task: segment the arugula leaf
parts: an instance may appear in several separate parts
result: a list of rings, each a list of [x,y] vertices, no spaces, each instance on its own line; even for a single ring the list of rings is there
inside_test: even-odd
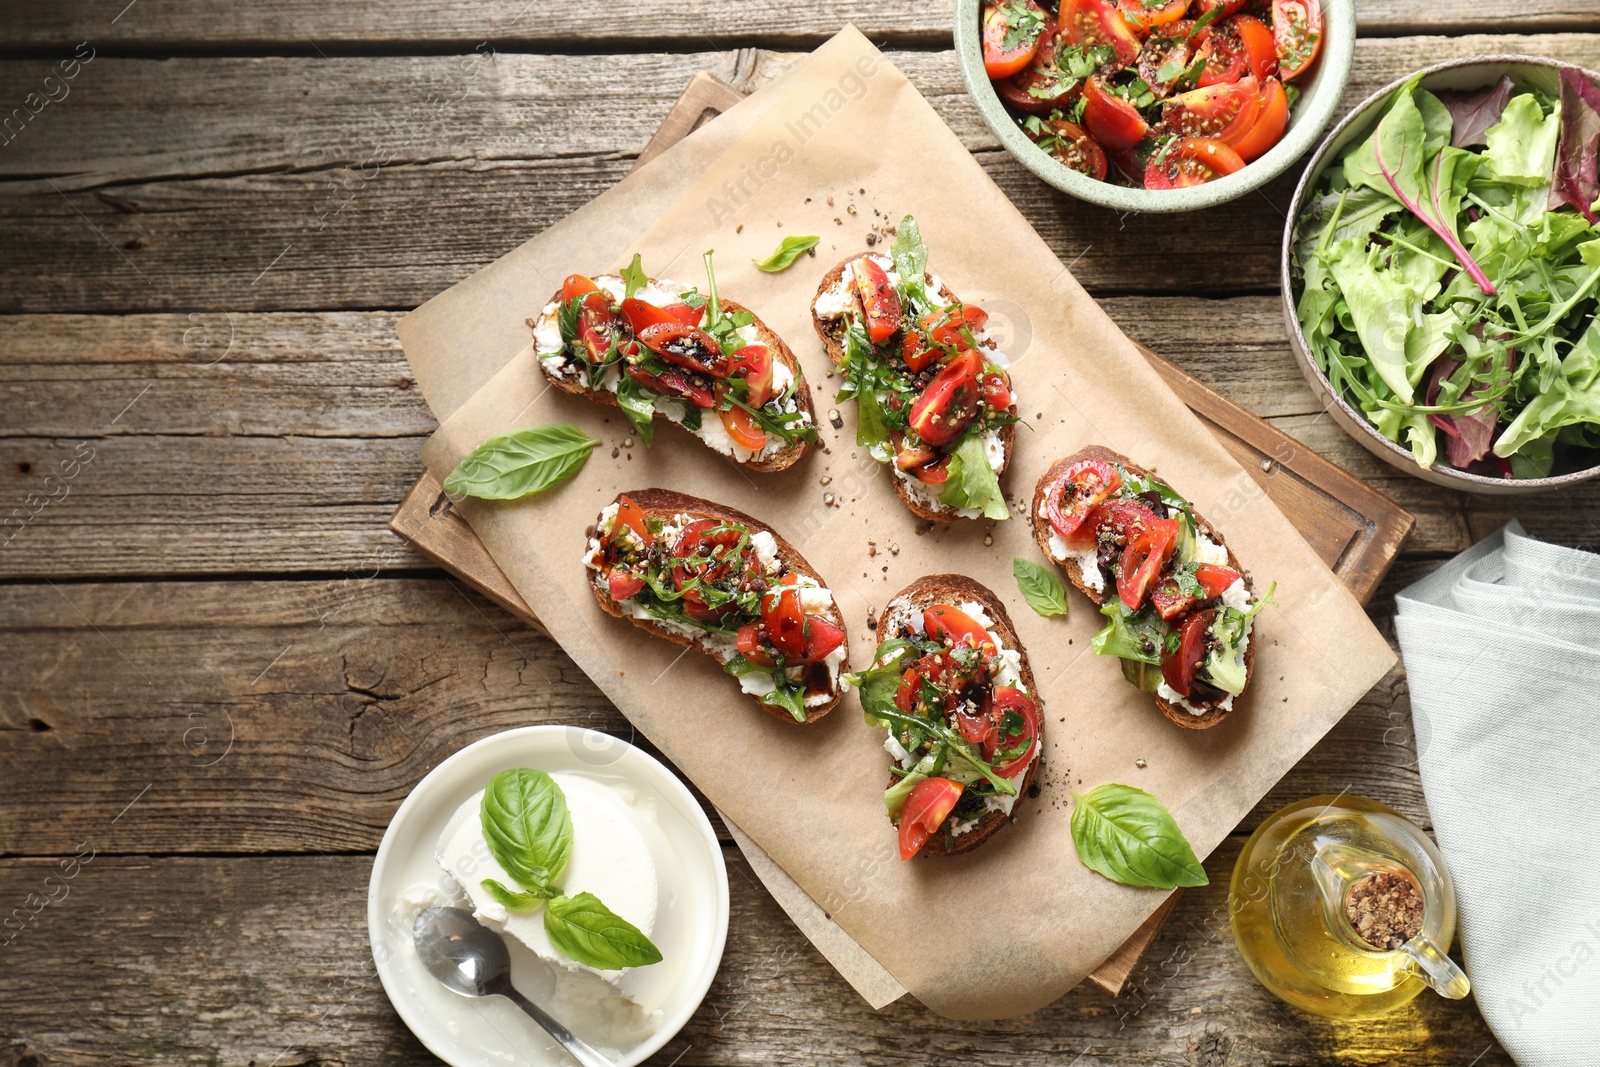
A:
[[[551,900],[546,907],[544,926],[553,946],[571,959],[599,970],[615,970],[652,964],[662,961],[662,953],[639,929],[607,908],[593,893],[583,892],[573,897],[560,896]]]
[[[1210,879],[1167,808],[1151,794],[1133,787],[1113,783],[1096,787],[1084,795],[1072,794],[1077,803],[1071,817],[1071,834],[1080,859],[1086,866],[1110,880],[1132,886],[1167,889],[1208,885]]]
[[[634,297],[636,293],[648,286],[649,280],[642,267],[641,254],[635,253],[629,266],[620,272],[625,284],[625,291],[624,300]]]
[[[737,655],[723,665],[725,672],[738,678],[751,673],[766,673],[773,678],[774,688],[770,691],[759,695],[758,700],[762,705],[782,709],[796,721],[803,724],[807,716],[804,701],[805,691],[803,685],[798,686],[791,682],[781,668],[771,668],[754,663],[742,655]]]
[[[1495,456],[1510,457],[1540,441],[1544,442],[1541,451],[1548,452],[1553,446],[1552,433],[1566,427],[1584,424],[1600,425],[1600,320],[1591,320],[1589,327],[1559,364],[1548,382],[1541,382],[1541,390],[1510,423],[1494,446]]]
[[[1048,568],[1033,561],[1019,557],[1014,559],[1013,571],[1019,590],[1028,606],[1043,617],[1064,616],[1069,614],[1065,586],[1053,568]]]
[[[914,217],[908,214],[901,220],[891,247],[891,255],[899,278],[902,295],[918,312],[929,310],[933,305],[926,288],[926,274],[928,258],[928,251],[922,239],[919,225]]]
[[[968,433],[951,457],[947,479],[940,497],[941,502],[952,508],[981,510],[984,517],[997,520],[1010,519],[1010,513],[1000,488],[997,475],[989,462],[983,434]]]
[[[645,447],[650,447],[653,443],[654,406],[655,396],[631,376],[624,374],[618,380],[616,394],[619,406]]]
[[[575,474],[585,463],[591,451],[601,443],[569,424],[555,424],[508,432],[491,438],[467,455],[445,479],[443,487],[448,492],[480,498],[501,500],[516,499],[544,491]]]
[[[1008,780],[995,773],[994,766],[982,759],[960,735],[945,724],[926,720],[902,713],[896,708],[878,709],[876,716],[880,723],[892,729],[913,729],[920,730],[943,743],[950,755],[958,756],[986,779],[999,794],[1016,795],[1016,787]]]
[[[768,273],[780,272],[793,265],[801,255],[818,244],[820,237],[815,235],[805,236],[796,235],[784,237],[775,251],[764,260],[752,260],[759,270]]]
[[[520,768],[499,772],[488,782],[480,807],[480,821],[488,848],[495,861],[524,889],[534,894],[543,893],[560,878],[570,856],[572,841],[572,824],[562,790],[547,773],[536,769]]]
[[[558,894],[554,888],[546,886],[538,887],[537,891],[523,892],[510,889],[496,879],[483,879],[480,884],[503,906],[512,911],[532,909]]]

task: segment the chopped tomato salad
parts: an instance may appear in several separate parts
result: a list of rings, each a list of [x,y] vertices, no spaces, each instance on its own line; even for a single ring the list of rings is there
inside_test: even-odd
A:
[[[1189,187],[1232,174],[1279,143],[1288,127],[1299,91],[1293,83],[1314,69],[1324,34],[1318,0],[985,0],[982,16],[985,67],[994,89],[1025,134],[1048,155],[1091,178],[1157,189]]]

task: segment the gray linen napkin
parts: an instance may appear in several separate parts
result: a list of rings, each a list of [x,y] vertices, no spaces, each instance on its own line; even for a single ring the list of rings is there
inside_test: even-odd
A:
[[[1515,522],[1398,594],[1396,627],[1408,679],[1423,784],[1437,839],[1458,890],[1462,954],[1479,1006],[1498,1039],[1522,1067],[1592,1067],[1600,1062],[1600,555],[1534,541]]]

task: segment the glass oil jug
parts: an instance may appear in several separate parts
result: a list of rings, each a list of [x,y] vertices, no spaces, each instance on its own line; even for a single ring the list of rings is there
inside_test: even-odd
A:
[[[1381,803],[1343,794],[1317,797],[1290,805],[1268,819],[1249,839],[1236,865],[1230,885],[1230,915],[1236,943],[1257,979],[1278,997],[1304,1010],[1335,1018],[1367,1018],[1395,1010],[1429,987],[1447,998],[1460,999],[1471,990],[1465,973],[1446,955],[1454,935],[1457,906],[1447,870],[1434,845],[1415,825]],[[1406,937],[1394,933],[1380,948],[1359,934],[1348,910],[1351,900],[1363,900],[1363,887],[1397,886],[1404,899],[1421,902],[1420,929],[1412,909]]]

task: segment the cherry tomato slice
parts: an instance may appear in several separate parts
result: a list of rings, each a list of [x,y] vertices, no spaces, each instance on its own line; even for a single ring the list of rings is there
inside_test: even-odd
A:
[[[624,527],[633,531],[647,545],[651,542],[652,538],[649,532],[645,512],[628,495],[621,495],[618,500],[618,509],[613,530]]]
[[[1313,63],[1319,51],[1322,39],[1322,17],[1318,0],[1272,0],[1272,25],[1280,66],[1280,77],[1285,81],[1293,80],[1305,72]]]
[[[934,777],[923,780],[913,787],[907,796],[902,809],[898,830],[900,858],[907,862],[917,855],[954,809],[964,789],[961,784],[941,777]]]
[[[1163,569],[1176,547],[1178,535],[1178,522],[1170,519],[1155,519],[1136,537],[1131,537],[1124,551],[1117,576],[1118,595],[1126,606],[1134,610],[1141,608],[1155,585]]]
[[[761,613],[766,635],[771,644],[786,657],[798,659],[805,653],[805,615],[801,607],[798,592],[794,587],[795,575],[785,575],[783,585],[770,589],[762,595],[760,602]]]
[[[616,331],[617,318],[611,308],[609,296],[602,291],[596,290],[580,297],[576,340],[586,361],[596,365],[601,364],[611,350]]]
[[[570,302],[574,297],[598,291],[598,287],[594,281],[588,277],[580,274],[573,274],[564,279],[561,294],[561,300],[563,304]]]
[[[668,369],[659,376],[652,375],[640,368],[629,366],[626,371],[632,378],[659,395],[683,399],[698,407],[706,409],[714,407],[715,399],[711,391],[690,380],[680,369]]]
[[[909,330],[904,336],[902,343],[902,357],[908,368],[914,373],[919,373],[938,359],[939,353],[937,349],[929,345],[921,331]]]
[[[903,314],[898,294],[890,282],[884,269],[872,258],[864,256],[855,261],[853,270],[855,282],[865,314],[869,338],[875,344],[885,341],[900,328]]]
[[[1026,130],[1027,135],[1048,154],[1065,165],[1100,181],[1105,179],[1109,166],[1105,150],[1078,124],[1062,119],[1045,121],[1034,130]]]
[[[1223,9],[1216,15],[1212,16],[1213,21],[1235,14],[1246,6],[1249,0],[1194,0],[1197,18],[1205,15],[1218,8]]]
[[[1182,138],[1163,153],[1151,160],[1145,171],[1145,187],[1154,190],[1189,187],[1202,184],[1238,171],[1246,164],[1237,152],[1222,141],[1204,138]]]
[[[1129,101],[1109,91],[1106,82],[1097,74],[1087,80],[1084,90],[1085,105],[1082,117],[1084,124],[1095,141],[1108,152],[1115,154],[1129,150],[1139,143],[1149,131],[1149,127],[1140,113]]]
[[[953,717],[957,729],[963,739],[970,743],[980,745],[991,745],[997,734],[997,728],[993,711],[993,702],[991,697],[987,707],[977,708],[969,712],[964,704],[955,711]]]
[[[969,615],[955,606],[942,604],[928,607],[923,614],[924,628],[926,635],[936,641],[948,641],[954,648],[982,648],[987,645],[992,650],[994,644],[987,631]]]
[[[1005,103],[1014,110],[1043,116],[1058,108],[1066,108],[1075,100],[1079,90],[1078,80],[1061,70],[1057,63],[1060,40],[1057,21],[1048,16],[1031,67],[1007,80],[993,83],[998,94]]]
[[[1153,28],[1172,23],[1184,18],[1191,0],[1116,0],[1116,6],[1127,25],[1138,31],[1148,32]]]
[[[1119,64],[1128,65],[1135,63],[1140,50],[1140,40],[1116,6],[1106,0],[1061,0],[1058,16],[1061,38],[1069,44],[1093,47],[1103,45],[1112,46]]]
[[[1092,511],[1121,486],[1121,477],[1111,463],[1093,458],[1082,460],[1068,467],[1060,479],[1046,490],[1046,517],[1054,531],[1070,543]],[[1091,526],[1088,531],[1092,540],[1094,532]]]
[[[1105,501],[1094,508],[1078,531],[1078,544],[1094,543],[1102,536],[1113,542],[1125,545],[1140,536],[1158,517],[1153,509],[1142,500],[1130,497]]]
[[[1151,88],[1152,92],[1160,99],[1169,95],[1194,60],[1196,47],[1201,43],[1194,31],[1193,20],[1184,20],[1157,27],[1144,42],[1137,64],[1137,73]]]
[[[637,334],[639,341],[671,363],[718,378],[726,377],[729,369],[729,358],[723,351],[718,341],[706,332],[679,322],[670,320],[646,327]]]
[[[1196,568],[1196,578],[1209,598],[1219,596],[1243,576],[1240,573],[1225,566],[1213,564],[1199,564]]]
[[[966,335],[970,334],[975,342],[977,333],[983,330],[990,316],[980,308],[972,305],[952,304],[923,315],[919,324],[933,344],[960,349],[971,348]]]
[[[741,538],[740,532],[716,520],[705,519],[694,521],[684,527],[679,540],[672,550],[674,562],[671,573],[675,588],[683,591],[683,603],[689,615],[702,620],[718,620],[732,609],[731,605],[714,607],[707,603],[699,588],[684,588],[697,579],[706,584],[722,583],[742,573],[748,566],[755,553],[747,544],[741,552],[731,551]]]
[[[625,570],[619,570],[611,573],[607,578],[609,594],[613,601],[621,601],[626,600],[634,596],[642,590],[646,584],[644,578]]]
[[[636,297],[624,299],[620,307],[622,320],[635,335],[650,326],[661,324],[683,325],[682,321],[676,317],[667,309],[653,305]]]
[[[946,483],[949,477],[949,469],[952,457],[947,455],[939,457],[931,462],[912,468],[910,472],[919,482],[930,485],[940,485]]]
[[[1189,611],[1200,600],[1182,592],[1175,578],[1167,577],[1160,581],[1151,595],[1151,604],[1161,618],[1166,621],[1172,621]]]
[[[947,445],[959,438],[976,417],[978,411],[979,393],[977,378],[983,367],[982,357],[972,350],[963,350],[944,366],[913,403],[909,417],[909,426],[923,441],[937,448]]]
[[[774,362],[769,349],[765,345],[753,344],[744,347],[735,352],[730,360],[728,371],[729,377],[743,377],[748,385],[747,403],[758,409],[773,398]]]
[[[1215,139],[1231,145],[1248,134],[1257,120],[1261,104],[1258,83],[1250,76],[1239,82],[1219,83],[1175,95],[1163,103],[1161,125],[1182,137]]]
[[[978,381],[982,401],[991,411],[1003,411],[1009,408],[1012,402],[1012,393],[1008,376],[1004,370],[997,367],[983,372]]]
[[[738,407],[732,407],[718,413],[720,421],[731,439],[740,446],[758,452],[768,444],[768,435],[751,414]]]
[[[1021,690],[1006,686],[997,686],[993,691],[991,716],[997,727],[994,736],[985,747],[983,754],[986,759],[992,759],[996,753],[1012,750],[1026,741],[1028,745],[1023,751],[995,767],[996,774],[1003,778],[1010,778],[1022,771],[1037,748],[1040,731],[1040,724],[1037,708],[1032,698]],[[1022,718],[1022,727],[1014,732],[1005,732],[1004,721],[1006,712],[1014,712]]]
[[[1198,669],[1204,658],[1209,631],[1217,616],[1216,609],[1207,609],[1188,616],[1179,626],[1179,638],[1176,651],[1162,653],[1162,675],[1167,685],[1181,696],[1187,697],[1191,694]]]
[[[844,641],[844,630],[825,617],[814,614],[807,614],[805,624],[805,649],[803,661],[807,663],[818,662],[837,649]]]
[[[986,3],[982,21],[982,43],[986,74],[992,80],[1006,79],[1027,68],[1034,58],[1048,17],[1033,0],[1003,0],[998,3]]]
[[[1278,75],[1280,64],[1274,36],[1270,28],[1258,19],[1248,15],[1237,15],[1229,21],[1242,44],[1249,71],[1260,82]]]
[[[1288,124],[1289,108],[1286,91],[1278,80],[1270,79],[1264,83],[1261,93],[1261,104],[1259,114],[1250,130],[1234,142],[1233,146],[1243,160],[1248,163],[1262,156],[1281,140]]]

